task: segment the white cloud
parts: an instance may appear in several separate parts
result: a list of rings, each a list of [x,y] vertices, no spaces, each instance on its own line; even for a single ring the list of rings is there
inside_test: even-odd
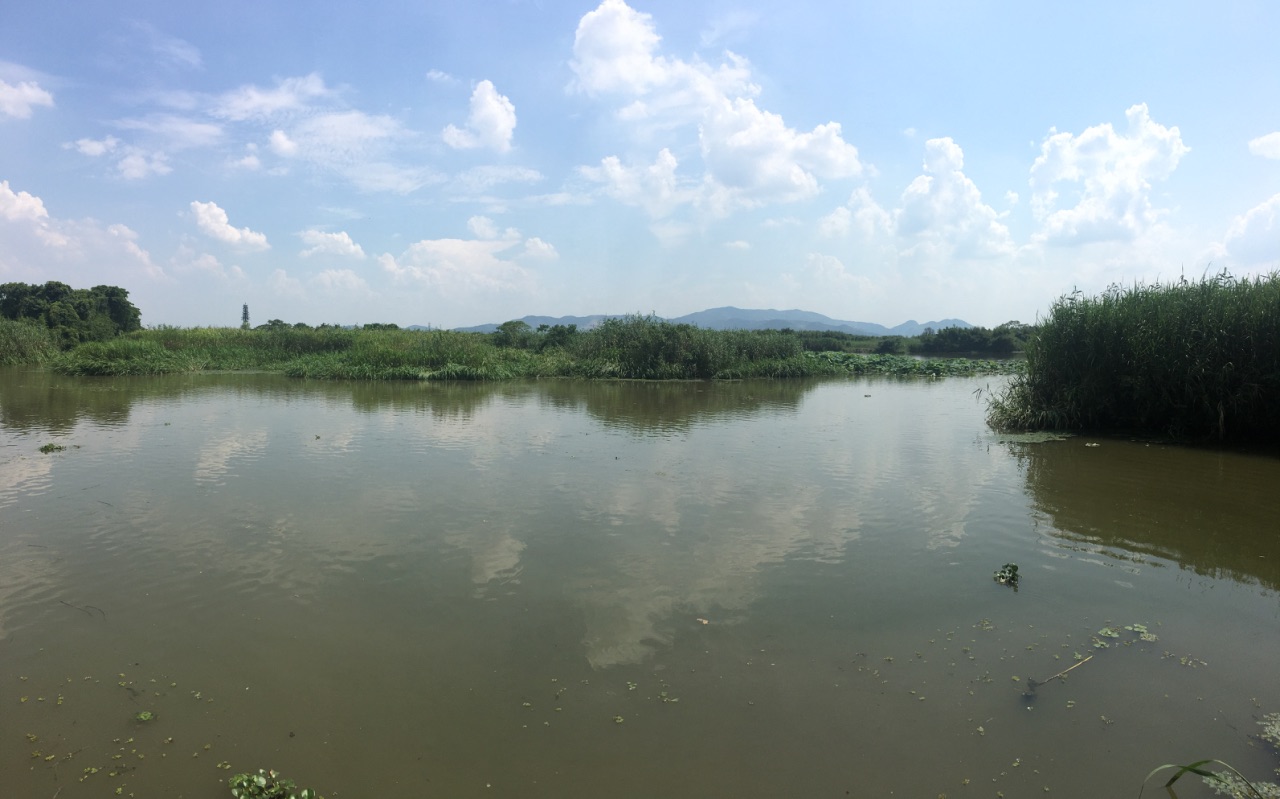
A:
[[[330,255],[362,259],[366,256],[360,245],[354,242],[347,232],[330,233],[314,230],[306,230],[298,234],[308,248],[301,252],[302,257],[308,257],[318,255]]]
[[[558,259],[559,255],[555,247],[551,244],[537,237],[530,237],[524,241],[524,250],[522,257],[533,260],[549,261]]]
[[[194,200],[190,205],[199,229],[207,235],[236,247],[248,250],[266,250],[270,247],[264,234],[245,228],[236,228],[230,225],[227,213],[214,202],[205,203]]]
[[[219,125],[170,114],[154,114],[146,117],[120,120],[114,124],[120,128],[148,133],[162,140],[167,148],[177,150],[213,147],[220,143],[224,135],[223,128]]]
[[[0,181],[0,274],[42,281],[51,273],[60,275],[60,279],[71,284],[91,285],[100,282],[105,268],[123,277],[143,277],[155,280],[167,279],[163,270],[154,264],[149,253],[140,245],[138,233],[123,224],[104,225],[94,219],[76,220],[58,219],[51,217],[41,199],[25,191],[15,192],[6,181]]]
[[[23,81],[13,85],[0,78],[0,113],[17,118],[24,119],[30,118],[34,106],[53,107],[54,103],[52,94],[42,88],[36,83],[32,81]]]
[[[657,53],[661,42],[650,15],[637,12],[621,0],[608,0],[582,17],[577,30],[571,67],[576,77],[569,88],[590,97],[620,102],[616,115],[641,140],[658,134],[669,140],[684,131],[696,132],[702,173],[684,181],[676,180],[671,146],[662,148],[654,167],[624,167],[617,155],[602,159],[601,166],[582,169],[589,178],[609,185],[608,193],[621,201],[644,207],[654,216],[664,216],[680,205],[690,204],[719,217],[738,209],[810,198],[820,190],[822,181],[857,176],[864,171],[856,149],[842,138],[841,125],[831,121],[805,133],[788,126],[780,115],[759,108],[754,99],[761,89],[752,81],[749,62],[728,51],[716,67],[696,58],[687,61]],[[693,191],[676,190],[678,183],[697,188]],[[646,189],[658,193],[650,198],[639,197]]]
[[[1280,194],[1277,194],[1235,219],[1230,226],[1223,243],[1231,259],[1247,266],[1267,266],[1280,270]]]
[[[300,147],[282,130],[277,129],[270,134],[268,145],[271,150],[278,155],[285,157],[293,157],[297,155]]]
[[[188,246],[182,244],[169,262],[175,271],[180,273],[206,275],[223,281],[230,280],[241,281],[247,279],[244,271],[238,266],[225,267],[216,256],[208,253],[197,253]]]
[[[951,254],[960,258],[983,257],[1012,254],[1014,247],[1008,229],[998,221],[998,214],[982,200],[980,190],[963,172],[963,151],[951,138],[928,139],[925,146],[924,173],[913,180],[902,195],[902,206],[894,213],[894,229],[898,236],[911,242],[903,255],[913,255],[919,250]]]
[[[446,239],[424,240],[414,243],[399,258],[384,253],[378,260],[384,270],[398,282],[420,284],[450,295],[463,295],[475,292],[511,292],[532,290],[533,276],[511,257],[511,251],[522,243],[519,238],[496,239]],[[531,238],[533,251],[545,250],[545,243]]]
[[[510,183],[534,183],[543,180],[544,176],[535,169],[518,166],[494,165],[484,165],[469,169],[455,176],[451,182],[454,189],[467,194],[480,194],[499,185]]]
[[[129,147],[117,163],[117,168],[121,177],[132,180],[139,180],[154,175],[164,175],[172,171],[165,153],[161,152],[148,153],[138,148]]]
[[[665,148],[659,153],[653,165],[625,166],[616,155],[603,158],[600,167],[580,167],[580,173],[589,180],[603,184],[608,195],[625,204],[642,207],[655,219],[663,218],[681,205],[695,199],[694,187],[682,186],[676,174],[678,163],[671,151]]]
[[[728,249],[742,251],[746,251],[751,249],[750,243],[744,240],[733,240],[724,242],[724,247]]]
[[[457,79],[448,73],[437,69],[431,69],[426,75],[427,79],[432,82],[440,84],[449,85],[457,83]]]
[[[249,153],[238,159],[230,160],[229,165],[233,167],[250,171],[255,171],[261,168],[261,161],[257,155],[253,153]]]
[[[448,145],[457,149],[467,149],[487,147],[503,153],[509,151],[517,122],[514,106],[508,98],[498,93],[491,81],[483,80],[474,89],[470,103],[470,112],[466,128],[461,129],[451,124],[444,129],[442,137]]]
[[[331,95],[322,78],[316,72],[305,76],[281,79],[274,88],[264,89],[254,85],[247,85],[221,95],[211,111],[216,116],[236,121],[271,118],[285,113],[303,111],[309,101]]]
[[[1249,149],[1252,154],[1271,159],[1280,159],[1280,131],[1276,131],[1254,139],[1249,142]]]
[[[305,293],[300,280],[290,277],[284,269],[275,269],[268,279],[267,285],[276,296],[299,298]]]
[[[15,192],[11,189],[8,180],[0,181],[0,216],[10,221],[17,221],[40,222],[48,219],[48,213],[41,199],[25,191]]]
[[[468,230],[479,239],[488,240],[496,240],[500,239],[509,241],[520,239],[520,232],[514,228],[508,228],[503,231],[499,230],[493,220],[484,216],[473,216],[467,222]]]
[[[78,139],[74,144],[65,146],[72,147],[82,154],[91,157],[98,157],[115,150],[119,145],[121,141],[112,136],[108,136],[101,140],[95,140],[87,138]]]
[[[149,23],[143,22],[135,22],[134,27],[145,35],[150,50],[166,61],[176,66],[187,68],[200,68],[202,64],[202,58],[199,49],[185,40],[164,33]]]
[[[369,293],[370,289],[366,281],[352,270],[346,269],[330,269],[321,272],[313,278],[314,282],[322,288],[330,292],[353,293]]]
[[[1036,241],[1069,245],[1099,241],[1132,241],[1155,224],[1163,213],[1151,204],[1152,181],[1167,179],[1190,148],[1183,143],[1178,127],[1166,127],[1153,121],[1145,104],[1137,104],[1126,110],[1127,130],[1118,134],[1109,123],[1093,126],[1078,135],[1053,132],[1042,143],[1041,153],[1031,168],[1032,211],[1041,226]],[[1058,192],[1064,183],[1073,190],[1073,198],[1062,198]]]

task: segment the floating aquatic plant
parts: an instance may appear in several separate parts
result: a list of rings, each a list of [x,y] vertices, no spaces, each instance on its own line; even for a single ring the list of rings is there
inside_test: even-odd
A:
[[[994,573],[994,578],[996,582],[1016,588],[1019,583],[1019,572],[1017,564],[1011,563],[1007,563]]]
[[[243,773],[235,775],[229,779],[228,784],[235,799],[322,799],[318,793],[311,789],[298,789],[295,782],[282,776],[274,770],[259,769],[256,774]]]

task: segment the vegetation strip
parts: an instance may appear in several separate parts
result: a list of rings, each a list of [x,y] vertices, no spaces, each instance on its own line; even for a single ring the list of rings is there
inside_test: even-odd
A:
[[[807,351],[800,336],[791,331],[709,330],[643,315],[609,319],[587,332],[561,325],[538,331],[506,325],[494,335],[438,330],[401,330],[381,325],[352,329],[335,326],[308,327],[271,324],[254,329],[158,327],[81,344],[46,361],[54,370],[71,375],[155,375],[217,370],[265,370],[302,378],[376,380],[496,380],[550,377],[621,379],[722,379],[839,376],[870,374],[933,377],[1006,373],[1016,368],[1014,362],[960,358],[922,359],[902,355]]]

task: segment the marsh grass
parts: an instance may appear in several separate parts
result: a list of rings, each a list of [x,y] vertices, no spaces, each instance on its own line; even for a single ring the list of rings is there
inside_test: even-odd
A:
[[[576,332],[561,345],[536,349],[496,345],[493,336],[444,330],[414,331],[393,329],[295,328],[155,328],[80,346],[52,360],[55,370],[73,375],[148,375],[218,370],[275,370],[299,378],[373,380],[497,380],[550,377],[597,379],[704,379],[777,378],[874,374],[933,376],[1003,373],[1011,369],[1008,363],[962,359],[921,360],[902,356],[806,352],[800,337],[788,331],[709,330],[643,315],[609,319],[593,330]]]
[[[1038,333],[1027,343],[1025,371],[1015,377],[1004,392],[993,397],[988,407],[988,423],[1000,430],[1084,429],[1144,432],[1190,439],[1280,440],[1280,417],[1273,412],[1280,398],[1280,273],[1239,280],[1225,272],[1193,282],[1185,279],[1169,285],[1113,287],[1099,297],[1083,297],[1079,292],[1056,300]]]
[[[30,322],[0,319],[0,365],[42,364],[52,360],[60,351],[59,343],[54,333],[44,326]]]

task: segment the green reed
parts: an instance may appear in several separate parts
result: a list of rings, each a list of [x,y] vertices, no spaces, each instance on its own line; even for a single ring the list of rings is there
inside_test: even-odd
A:
[[[644,316],[611,318],[592,330],[576,332],[563,345],[537,349],[498,345],[494,336],[441,330],[310,328],[155,328],[124,335],[108,341],[82,345],[54,359],[52,367],[64,373],[83,375],[147,375],[209,370],[272,370],[300,378],[372,380],[496,380],[549,377],[593,379],[712,379],[777,378],[879,374],[930,376],[997,373],[1009,370],[1007,363],[961,359],[922,360],[900,356],[806,352],[800,337],[789,331],[710,330]]]
[[[0,365],[39,364],[49,361],[60,351],[59,343],[54,333],[44,326],[25,321],[0,319]]]
[[[1280,440],[1280,417],[1273,412],[1280,397],[1280,273],[1240,280],[1225,272],[1193,282],[1184,279],[1169,285],[1111,287],[1099,297],[1084,297],[1078,292],[1058,299],[1026,349],[1026,370],[989,404],[988,423],[1001,430],[1076,429],[1131,431],[1196,439]]]

